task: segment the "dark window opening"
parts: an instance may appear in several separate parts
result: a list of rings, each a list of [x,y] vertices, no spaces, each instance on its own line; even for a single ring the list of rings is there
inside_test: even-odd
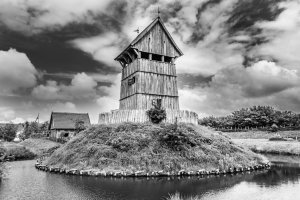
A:
[[[63,137],[68,137],[69,135],[68,131],[67,133],[66,131],[63,135]]]
[[[153,54],[152,55],[152,60],[158,61],[162,61],[162,56],[161,55]]]
[[[162,55],[156,54],[151,54],[152,56],[152,60],[157,61],[158,61],[162,62]],[[149,57],[150,53],[144,52],[139,52],[141,53],[141,57],[142,59],[146,59],[149,60]],[[172,62],[172,57],[166,56],[164,56],[164,60],[163,62],[170,63]]]
[[[172,57],[165,56],[164,59],[165,62],[170,63],[172,62]]]
[[[128,79],[128,85],[130,86],[134,84],[135,82],[135,76],[133,76],[133,77]]]
[[[143,52],[141,52],[141,58],[145,59],[149,59],[149,53]]]

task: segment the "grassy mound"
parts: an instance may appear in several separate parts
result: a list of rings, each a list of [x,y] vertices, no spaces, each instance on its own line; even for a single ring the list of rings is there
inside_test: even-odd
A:
[[[227,169],[228,167],[247,166],[252,166],[261,162],[265,162],[261,156],[231,142],[228,138],[206,128],[199,126],[183,124],[176,125],[170,124],[159,124],[161,125],[124,123],[115,125],[101,125],[92,127],[87,130],[82,132],[54,152],[46,162],[47,165],[58,167],[84,169],[98,169],[108,171],[134,171],[138,170],[153,171],[162,170],[172,172],[177,171],[182,169],[187,170],[212,169],[213,168]]]

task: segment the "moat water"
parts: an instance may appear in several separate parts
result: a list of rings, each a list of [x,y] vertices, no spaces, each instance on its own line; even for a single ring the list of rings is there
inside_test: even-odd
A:
[[[283,157],[273,156],[268,156],[272,162],[271,170],[267,170],[241,174],[215,177],[215,176],[200,178],[201,177],[173,178],[112,178],[72,176],[56,174],[52,174],[36,170],[34,167],[35,161],[19,161],[7,163],[7,172],[6,176],[0,183],[0,200],[29,199],[46,200],[54,199],[91,200],[97,199],[104,200],[154,200],[165,199],[172,194],[179,193],[186,197],[191,197],[198,196],[202,199],[215,200],[251,200],[255,199],[260,200],[287,200],[300,199],[300,157],[293,157],[287,156]]]

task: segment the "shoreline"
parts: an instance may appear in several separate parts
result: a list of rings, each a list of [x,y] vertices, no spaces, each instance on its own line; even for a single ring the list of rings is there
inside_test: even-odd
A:
[[[72,169],[68,169],[56,167],[50,167],[37,162],[34,167],[39,170],[52,173],[56,173],[70,175],[92,176],[115,177],[157,177],[180,176],[200,176],[217,175],[234,174],[253,171],[269,169],[271,165],[269,161],[268,163],[261,164],[248,167],[235,167],[224,170],[215,169],[209,170],[202,169],[195,171],[181,170],[177,172],[166,172],[162,170],[160,171],[147,172],[143,171],[128,172],[120,171],[107,171],[91,169],[87,170]]]

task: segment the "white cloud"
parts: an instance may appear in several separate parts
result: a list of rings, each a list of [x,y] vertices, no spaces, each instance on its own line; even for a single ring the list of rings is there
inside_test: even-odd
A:
[[[177,66],[177,72],[197,75],[198,74],[209,76],[214,74],[221,69],[233,65],[241,65],[243,61],[244,47],[241,45],[235,43],[231,43],[232,39],[228,36],[226,22],[230,15],[228,15],[237,1],[236,0],[232,1],[225,0],[218,4],[209,7],[203,12],[197,15],[197,25],[193,24],[187,26],[188,22],[184,20],[178,15],[166,22],[168,28],[173,32],[173,36],[185,55],[178,59]],[[189,41],[193,33],[202,38],[190,43]],[[174,30],[175,24],[178,30]],[[182,12],[186,12],[185,7]],[[188,8],[188,10],[192,10],[192,8]]]
[[[3,23],[7,26],[14,30],[24,32],[30,34],[38,33],[44,30],[45,28],[50,29],[56,29],[67,24],[71,22],[82,22],[89,23],[93,20],[90,16],[91,13],[101,13],[105,12],[107,7],[112,1],[106,0],[84,0],[86,1],[78,0],[53,0],[49,1],[39,0],[0,0],[0,15]],[[29,13],[32,12],[33,14]]]
[[[24,123],[26,120],[22,118],[18,117],[12,120],[10,121],[15,124]]]
[[[33,87],[36,83],[38,73],[37,71],[30,61],[26,55],[26,54],[19,52],[14,49],[10,49],[7,51],[0,51],[0,93],[9,94],[15,90],[21,88],[28,88]]]
[[[114,58],[121,52],[120,45],[121,41],[122,43],[122,39],[118,34],[111,32],[109,32],[104,34],[97,36],[89,38],[82,38],[76,39],[70,42],[74,45],[74,46],[92,55],[94,59],[102,62],[108,65],[118,68],[120,68],[120,66],[118,62],[114,61]]]
[[[300,1],[289,1],[278,4],[285,10],[273,21],[267,21],[257,22],[256,26],[263,30],[262,35],[269,41],[254,48],[252,52],[253,56],[262,56],[274,58],[276,60],[282,65],[290,69],[295,69],[299,68],[300,59],[299,55],[300,47],[300,25]]]
[[[111,86],[101,86],[98,88],[101,92],[106,94],[107,95],[98,98],[96,102],[97,102],[98,106],[99,112],[106,112],[120,108],[119,107],[120,89],[121,78],[121,74],[118,74],[117,78],[116,78]]]
[[[2,122],[6,122],[11,120],[11,119],[15,117],[15,112],[12,108],[6,107],[0,107],[0,119]]]
[[[237,109],[254,105],[269,105],[283,109],[292,110],[296,109],[296,104],[300,102],[300,98],[296,96],[300,90],[300,77],[296,70],[290,70],[277,65],[273,62],[263,61],[259,61],[252,66],[247,68],[241,67],[230,67],[220,70],[212,79],[207,86],[191,88],[186,87],[179,90],[181,108],[195,110],[202,116],[213,115],[226,115]]]
[[[97,83],[93,78],[89,76],[85,73],[79,73],[75,75],[71,81],[70,85],[60,84],[59,84],[55,81],[48,80],[45,85],[41,85],[37,86],[33,89],[32,94],[35,98],[39,99],[50,100],[65,100],[80,99],[84,99],[95,98],[96,94],[96,89]]]

